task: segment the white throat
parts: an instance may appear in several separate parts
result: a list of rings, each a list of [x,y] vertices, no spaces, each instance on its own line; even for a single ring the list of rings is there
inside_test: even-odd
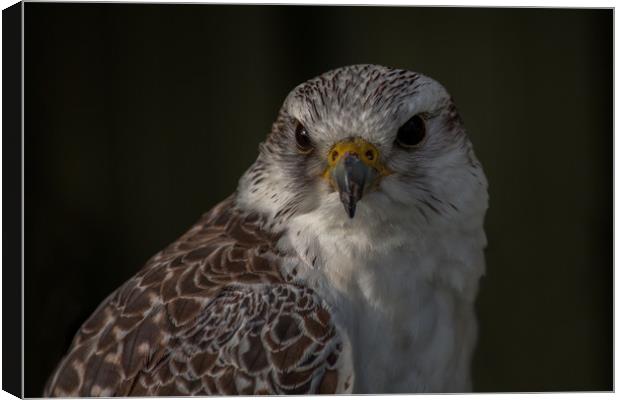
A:
[[[431,224],[416,223],[415,216],[403,217],[402,210],[394,210],[394,218],[374,220],[370,210],[362,208],[353,220],[334,218],[333,212],[345,213],[335,201],[336,209],[322,208],[289,220],[287,234],[281,239],[280,246],[299,255],[304,262],[302,266],[292,260],[284,266],[284,270],[296,269],[298,280],[314,288],[333,311],[337,322],[347,334],[353,348],[355,376],[355,393],[470,391],[469,367],[476,336],[476,323],[473,312],[473,302],[476,296],[478,281],[484,270],[483,248],[486,242],[481,225],[455,219],[437,219]]]

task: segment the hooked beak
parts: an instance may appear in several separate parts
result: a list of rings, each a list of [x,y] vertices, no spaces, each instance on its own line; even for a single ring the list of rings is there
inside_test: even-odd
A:
[[[378,183],[380,177],[390,174],[388,170],[379,160],[379,152],[376,147],[360,138],[355,138],[354,140],[340,142],[333,146],[328,153],[328,167],[323,175],[339,191],[340,199],[349,217],[354,218],[357,204],[368,191]]]

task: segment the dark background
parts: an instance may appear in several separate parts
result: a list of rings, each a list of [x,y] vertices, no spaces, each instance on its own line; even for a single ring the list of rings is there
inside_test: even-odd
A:
[[[423,72],[444,84],[455,98],[490,183],[490,208],[487,215],[487,275],[482,281],[478,304],[480,335],[473,371],[475,391],[533,391],[612,390],[612,10],[590,10],[260,6],[81,4],[25,4],[25,395],[40,396],[45,380],[66,350],[75,331],[104,298],[142,266],[146,259],[179,236],[204,212],[235,189],[237,180],[256,157],[258,143],[265,137],[284,97],[295,85],[329,69],[353,63],[375,63]]]

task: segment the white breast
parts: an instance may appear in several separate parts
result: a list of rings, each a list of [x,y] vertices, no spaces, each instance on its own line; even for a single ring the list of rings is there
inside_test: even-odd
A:
[[[462,392],[471,390],[469,368],[476,337],[476,324],[473,308],[479,278],[485,269],[482,251],[485,239],[480,226],[473,232],[465,233],[461,227],[440,226],[422,231],[411,229],[404,221],[402,226],[362,224],[358,226],[345,226],[328,219],[307,214],[291,222],[289,233],[281,242],[281,246],[294,249],[305,262],[298,279],[316,289],[331,308],[338,323],[348,336],[352,346],[355,377],[354,393]]]

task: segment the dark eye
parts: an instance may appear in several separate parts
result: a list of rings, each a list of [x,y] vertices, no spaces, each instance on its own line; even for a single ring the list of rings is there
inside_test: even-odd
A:
[[[313,147],[312,142],[305,127],[298,121],[296,121],[295,136],[297,148],[300,152],[306,154],[312,151]]]
[[[415,115],[399,128],[397,135],[396,141],[399,146],[406,148],[413,148],[420,144],[424,138],[426,133],[424,120],[421,116]]]

